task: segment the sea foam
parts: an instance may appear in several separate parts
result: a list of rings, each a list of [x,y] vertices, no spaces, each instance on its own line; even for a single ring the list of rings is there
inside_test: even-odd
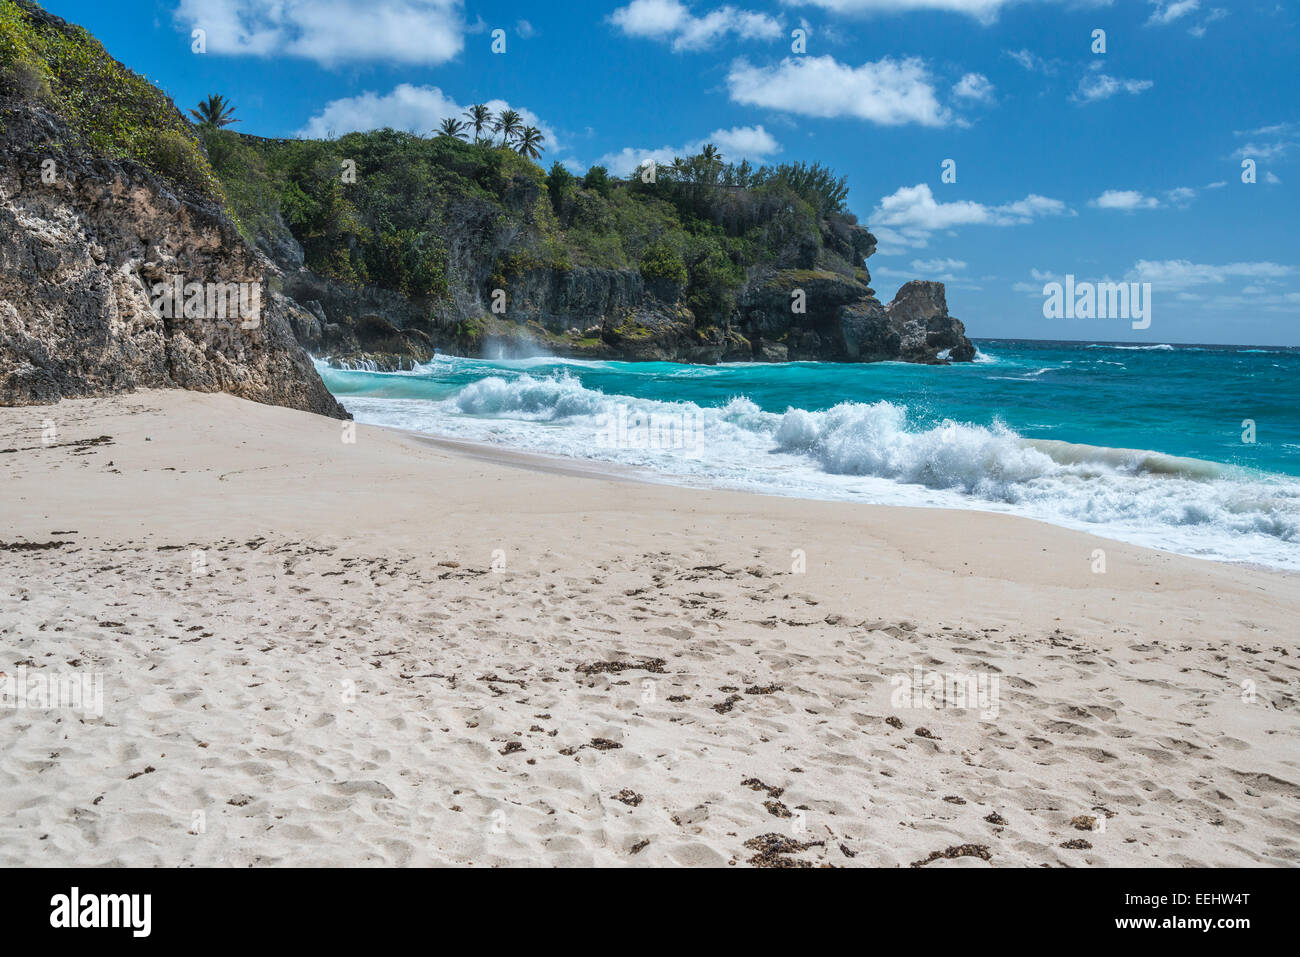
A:
[[[1026,438],[997,420],[988,425],[949,420],[925,424],[904,404],[887,401],[843,402],[821,411],[792,407],[783,412],[765,411],[743,394],[714,405],[651,399],[591,389],[567,371],[537,375],[516,368],[507,375],[482,375],[441,400],[343,397],[348,408],[362,421],[499,444],[547,454],[605,460],[651,469],[667,480],[812,498],[1006,511],[1123,540],[1209,557],[1300,569],[1300,481],[1157,452]],[[612,416],[648,420],[659,414],[698,424],[699,435],[689,449],[626,447],[600,440]]]

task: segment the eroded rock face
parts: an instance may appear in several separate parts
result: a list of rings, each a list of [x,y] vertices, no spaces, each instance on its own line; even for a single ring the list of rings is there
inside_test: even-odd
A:
[[[966,337],[962,323],[948,315],[944,285],[939,282],[913,280],[907,283],[899,290],[892,302],[884,308],[892,328],[898,329],[900,357],[908,361],[926,361],[947,349],[950,361],[972,361],[976,350]]]
[[[53,114],[22,101],[0,99],[0,342],[0,404],[32,404],[146,388],[179,388],[222,393],[342,418],[347,414],[327,391],[291,328],[315,318],[278,290],[278,271],[264,255],[251,248],[217,207],[176,190],[136,164],[91,158],[71,145],[76,140]],[[161,316],[155,309],[154,285],[177,277],[196,283],[245,283],[260,299],[255,326],[242,316],[220,319]],[[42,179],[42,161],[53,159],[53,183]]]
[[[456,199],[442,238],[448,248],[448,294],[438,299],[408,299],[385,288],[350,286],[318,275],[304,266],[301,248],[278,219],[258,241],[283,271],[286,292],[313,314],[292,326],[306,348],[336,365],[393,370],[428,361],[436,351],[484,357],[550,355],[603,359],[715,363],[721,361],[968,361],[975,353],[960,321],[948,315],[942,283],[909,282],[888,306],[878,301],[863,263],[876,250],[875,236],[848,217],[834,216],[782,236],[763,265],[751,264],[734,300],[711,314],[693,313],[691,290],[671,280],[644,277],[638,269],[532,266],[497,276],[493,263],[513,260],[539,238],[525,220],[502,227],[488,203]],[[537,201],[536,185],[521,181],[513,206],[522,211]]]
[[[827,271],[789,270],[772,274],[762,281],[750,283],[738,309],[738,330],[749,344],[754,361],[802,360],[867,362],[897,360],[936,364],[948,361],[970,361],[976,354],[959,319],[948,316],[943,283],[915,281],[904,284],[893,301],[883,306],[869,286],[865,269],[861,279]],[[803,312],[793,307],[797,300]]]
[[[344,365],[358,362],[384,369],[406,368],[427,360],[436,350],[467,355],[557,355],[618,360],[711,363],[722,361],[907,361],[932,364],[973,360],[975,351],[960,320],[948,315],[943,283],[915,281],[904,284],[893,301],[883,305],[863,279],[828,270],[797,269],[756,271],[742,288],[734,314],[723,322],[702,324],[685,305],[680,287],[651,283],[629,270],[578,269],[562,273],[537,269],[512,288],[506,313],[465,324],[426,318],[419,306],[383,290],[345,288],[301,270],[286,274],[292,293],[319,317],[294,328],[310,351]]]

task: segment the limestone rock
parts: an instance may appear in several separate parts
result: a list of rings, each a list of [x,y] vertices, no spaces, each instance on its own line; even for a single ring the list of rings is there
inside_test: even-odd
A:
[[[145,388],[176,388],[225,392],[257,401],[339,417],[348,415],[326,390],[293,330],[305,312],[277,289],[278,269],[240,237],[231,220],[217,207],[174,187],[135,163],[92,157],[57,116],[25,100],[0,96],[0,364],[0,404],[36,404]],[[238,315],[228,319],[168,317],[156,310],[155,284],[169,282],[174,275],[194,283],[243,283],[260,298],[255,327]],[[51,184],[42,179],[41,161],[54,158],[57,175]]]

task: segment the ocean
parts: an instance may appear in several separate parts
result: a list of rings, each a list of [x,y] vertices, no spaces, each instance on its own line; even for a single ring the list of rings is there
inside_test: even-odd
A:
[[[658,481],[820,499],[1007,512],[1119,540],[1217,560],[1300,570],[1300,349],[1248,347],[977,340],[976,362],[943,366],[819,363],[690,365],[536,358],[491,360],[441,356],[408,372],[342,371],[317,363],[326,384],[358,421],[560,456],[615,462],[646,471]]]

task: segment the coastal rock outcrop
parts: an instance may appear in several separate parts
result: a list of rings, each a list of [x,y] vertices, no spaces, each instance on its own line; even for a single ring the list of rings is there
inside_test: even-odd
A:
[[[548,173],[500,146],[377,130],[323,142],[270,140],[220,130],[203,133],[217,174],[241,200],[242,221],[256,228],[256,241],[284,271],[286,292],[315,313],[317,321],[294,327],[307,349],[337,365],[388,370],[426,361],[437,351],[480,357],[550,355],[586,358],[691,362],[807,360],[857,362],[896,360],[940,364],[974,357],[962,323],[948,314],[942,283],[908,284],[888,306],[877,299],[864,263],[876,250],[876,239],[844,205],[847,187],[818,165],[797,164],[761,174],[697,156],[655,181],[612,178],[598,166],[580,180],[558,163]],[[330,165],[326,157],[354,164],[358,177],[340,190],[324,189],[317,171]]]
[[[220,205],[182,182],[163,177],[128,157],[104,158],[112,150],[86,140],[54,107],[49,77],[39,61],[3,63],[0,80],[0,404],[36,404],[145,388],[174,388],[223,393],[341,418],[348,415],[329,393],[292,330],[313,318],[279,290],[279,269],[243,239]],[[58,35],[58,44],[81,44],[81,66],[119,85],[121,76],[148,87],[75,29],[33,5],[19,4],[32,36]],[[152,90],[168,108],[172,129],[158,134],[157,155],[180,154],[184,124],[171,102]],[[177,308],[160,308],[159,289],[174,290],[179,279],[181,289],[203,289],[202,297],[171,297]]]
[[[737,328],[752,349],[749,356],[733,355],[729,358],[763,361],[797,360],[866,362],[896,360],[931,364],[974,359],[975,351],[960,320],[948,314],[943,283],[914,280],[904,285],[890,303],[882,305],[869,285],[869,275],[864,267],[856,277],[823,270],[796,270],[770,274],[762,281],[748,284],[737,315]]]
[[[939,282],[914,280],[904,285],[884,310],[892,328],[899,332],[899,355],[906,361],[929,361],[931,357],[942,356],[946,351],[949,361],[973,361],[976,350],[966,337],[961,323],[948,315],[944,284]]]
[[[134,163],[91,158],[67,145],[73,140],[54,114],[12,100],[0,103],[0,249],[0,404],[32,404],[146,388],[176,388],[227,392],[244,398],[339,417],[346,415],[326,389],[291,329],[303,309],[275,289],[276,269],[241,239],[231,222],[218,209],[193,200]],[[255,329],[239,318],[166,317],[155,312],[152,288],[177,276],[199,283],[244,283],[256,287],[260,308]],[[42,163],[52,160],[53,182],[44,181]]]
[[[320,277],[304,267],[284,262],[286,291],[319,317],[295,328],[304,347],[338,365],[398,370],[427,360],[437,351],[476,356],[554,355],[598,359],[673,361],[710,364],[722,361],[904,361],[932,364],[970,361],[976,355],[962,322],[948,314],[943,283],[915,280],[904,285],[887,305],[877,300],[865,267],[852,274],[826,269],[753,269],[740,290],[734,311],[702,322],[686,304],[681,286],[643,278],[637,271],[587,268],[531,270],[512,282],[505,310],[497,315],[489,310],[490,290],[470,294],[469,316],[448,313],[381,288],[348,286]]]

